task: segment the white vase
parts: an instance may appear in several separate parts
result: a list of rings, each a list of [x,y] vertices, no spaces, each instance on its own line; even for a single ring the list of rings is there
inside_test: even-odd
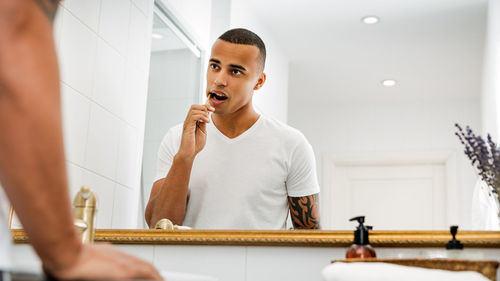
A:
[[[472,201],[472,228],[475,230],[483,230],[496,231],[500,230],[500,209],[499,205],[498,198],[495,193],[492,192],[492,188],[485,183],[482,179],[478,179],[474,188],[473,196]]]

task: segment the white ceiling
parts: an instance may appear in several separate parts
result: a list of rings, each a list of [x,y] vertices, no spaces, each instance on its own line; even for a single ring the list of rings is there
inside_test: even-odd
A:
[[[298,100],[310,101],[312,96],[316,101],[382,99],[428,99],[479,98],[480,90],[487,8],[487,0],[310,0],[306,1],[274,0],[252,0],[253,11],[259,20],[270,32],[290,62],[290,95]],[[361,18],[367,15],[377,15],[381,20],[377,25],[366,25],[361,22]],[[381,80],[390,78],[397,80],[399,84],[392,88],[386,88],[380,85]]]

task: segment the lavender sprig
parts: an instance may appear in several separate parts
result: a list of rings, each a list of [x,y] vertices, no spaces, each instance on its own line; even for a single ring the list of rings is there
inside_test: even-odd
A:
[[[455,124],[458,130],[454,135],[457,135],[460,141],[464,146],[464,152],[471,161],[473,166],[477,169],[479,174],[485,183],[492,188],[493,192],[498,195],[500,192],[500,147],[497,146],[488,133],[486,142],[481,136],[476,136],[468,125],[464,131],[460,125]]]

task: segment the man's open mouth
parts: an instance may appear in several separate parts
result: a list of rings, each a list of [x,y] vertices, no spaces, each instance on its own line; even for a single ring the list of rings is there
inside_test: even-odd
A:
[[[213,92],[210,92],[209,94],[211,98],[213,98],[217,100],[225,100],[227,99],[227,95],[226,97],[225,95]]]

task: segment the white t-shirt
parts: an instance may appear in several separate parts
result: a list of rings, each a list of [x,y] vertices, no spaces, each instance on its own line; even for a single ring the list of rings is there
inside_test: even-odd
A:
[[[230,139],[224,135],[211,123],[207,124],[207,141],[203,150],[196,156],[191,173],[189,185],[189,199],[183,224],[198,229],[285,229],[289,211],[287,196],[298,197],[319,193],[320,189],[317,180],[314,154],[311,146],[303,135],[297,130],[276,120],[261,115],[254,125],[236,138]],[[182,123],[170,129],[165,136],[158,151],[157,174],[156,180],[166,177],[174,157],[180,147],[182,132]]]
[[[10,208],[10,204],[5,194],[1,185],[0,186],[0,270],[4,269],[9,269],[11,266],[11,256],[10,252],[11,248],[12,240],[10,232],[8,228],[8,216]]]

